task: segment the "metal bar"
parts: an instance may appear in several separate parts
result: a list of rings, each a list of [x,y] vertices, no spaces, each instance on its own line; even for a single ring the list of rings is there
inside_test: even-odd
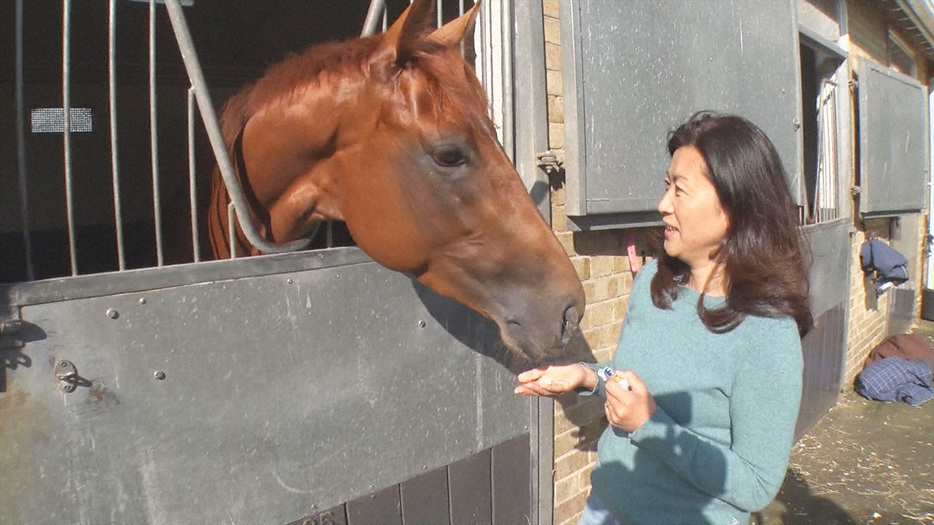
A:
[[[66,212],[69,247],[69,254],[72,277],[78,274],[76,250],[75,230],[73,212],[73,197],[71,143],[70,136],[71,132],[70,71],[70,50],[71,0],[63,0],[62,57],[62,88],[63,110],[63,149],[66,198]]]
[[[15,60],[16,78],[15,94],[17,137],[17,166],[19,185],[21,223],[24,245],[25,267],[27,280],[31,281],[35,279],[32,258],[31,237],[29,224],[26,159],[25,132],[24,70],[23,59],[24,34],[23,29],[23,0],[17,0],[15,18],[16,56]]]
[[[236,251],[236,233],[235,229],[236,215],[236,210],[234,202],[229,203],[227,208],[228,214],[228,239],[230,250],[230,258],[234,260],[237,256]]]
[[[184,14],[179,0],[165,0],[166,7],[192,87],[194,90],[203,122],[223,179],[232,203],[235,207],[241,228],[250,243],[261,251],[268,253],[280,253],[301,249],[308,245],[310,239],[301,239],[281,244],[266,241],[258,232],[249,215],[246,201],[238,182],[221,132],[220,127],[194,47]]]
[[[150,113],[151,155],[154,223],[157,259],[157,266],[161,267],[164,263],[163,254],[162,238],[160,186],[158,162],[158,138],[156,84],[156,0],[150,0],[149,5],[149,79]]]
[[[109,4],[108,27],[108,58],[110,127],[113,197],[114,203],[114,216],[119,268],[122,272],[126,268],[122,221],[122,215],[118,155],[116,84],[116,4],[117,0],[110,0]]]
[[[385,0],[371,0],[368,11],[366,16],[361,34],[362,37],[370,36],[375,34],[377,27],[380,22],[380,15],[385,13]]]
[[[502,90],[501,97],[502,119],[501,125],[502,133],[502,142],[504,149],[515,165],[516,161],[515,140],[514,126],[515,122],[514,113],[514,92],[513,69],[514,42],[512,33],[513,23],[513,1],[505,0],[501,4],[501,11],[502,21],[500,25],[502,53],[501,62],[501,80]]]
[[[190,87],[188,91],[187,107],[188,113],[188,139],[189,173],[189,196],[193,258],[193,262],[200,262],[200,242],[198,228],[198,216],[196,175],[195,140],[195,108],[196,102],[194,88]]]

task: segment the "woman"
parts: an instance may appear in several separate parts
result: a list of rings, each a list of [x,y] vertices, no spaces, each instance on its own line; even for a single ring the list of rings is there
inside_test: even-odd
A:
[[[813,325],[808,302],[807,267],[794,204],[786,185],[785,173],[774,146],[760,129],[741,117],[703,112],[695,115],[669,135],[668,145],[671,161],[665,178],[666,190],[658,206],[664,225],[664,250],[636,276],[613,362],[596,365],[577,364],[545,367],[520,373],[516,394],[550,396],[575,391],[606,397],[605,412],[610,425],[599,440],[597,464],[592,474],[592,492],[579,524],[747,524],[750,513],[766,506],[776,495],[787,467],[800,400],[802,380],[801,336]]]

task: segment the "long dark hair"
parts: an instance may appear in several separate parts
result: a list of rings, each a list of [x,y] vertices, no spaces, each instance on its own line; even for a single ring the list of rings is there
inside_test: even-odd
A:
[[[728,332],[737,326],[749,315],[768,317],[790,316],[796,321],[801,337],[813,326],[808,294],[808,255],[798,224],[797,209],[789,192],[782,163],[772,143],[760,128],[742,117],[705,111],[697,113],[668,135],[668,151],[671,156],[679,148],[689,146],[696,148],[704,158],[707,176],[714,186],[722,207],[729,218],[727,233],[713,256],[724,270],[727,284],[726,302],[718,308],[705,308],[703,292],[698,302],[698,312],[707,329],[717,333]],[[657,307],[670,309],[671,301],[678,296],[678,283],[687,282],[690,268],[683,261],[668,256],[661,248],[658,252],[658,271],[651,284],[652,300]]]

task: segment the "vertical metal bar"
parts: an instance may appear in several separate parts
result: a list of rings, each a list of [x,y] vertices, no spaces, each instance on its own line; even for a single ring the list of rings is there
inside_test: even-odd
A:
[[[242,191],[229,155],[200,65],[181,5],[179,0],[164,0],[186,70],[195,93],[204,126],[206,131],[226,188],[237,213],[242,231],[252,245],[265,253],[281,253],[301,249],[308,245],[308,239],[300,239],[280,244],[268,241],[261,236],[250,218],[246,199]]]
[[[443,2],[439,0],[436,4],[436,27],[439,28],[443,25],[443,14],[442,12]]]
[[[157,259],[157,266],[164,266],[163,253],[161,223],[160,185],[158,164],[157,115],[156,80],[156,0],[150,0],[149,5],[149,74],[150,108],[151,154],[154,224]]]
[[[380,21],[380,15],[385,15],[385,0],[371,0],[361,33],[362,37],[370,36],[374,34]]]
[[[112,177],[114,208],[114,217],[119,267],[121,271],[126,269],[123,230],[118,155],[117,113],[116,92],[116,34],[115,30],[116,22],[116,0],[110,0],[109,5],[108,28],[108,62],[110,127],[111,149]]]
[[[70,37],[71,15],[71,0],[63,0],[62,58],[62,88],[63,110],[63,149],[66,198],[66,209],[71,275],[74,276],[78,274],[76,250],[75,228],[73,213],[73,186],[72,182],[71,133],[70,70]]]
[[[236,249],[236,233],[235,229],[236,223],[236,209],[234,203],[232,202],[228,204],[228,239],[230,250],[230,258],[233,259],[237,258]]]
[[[22,231],[24,246],[24,261],[27,279],[31,281],[35,278],[32,259],[31,236],[29,223],[26,160],[25,131],[24,71],[23,56],[24,37],[23,28],[23,0],[17,0],[15,18],[15,33],[16,43],[15,56],[16,80],[15,92],[17,139],[17,166],[19,185],[20,208]]]
[[[194,262],[200,262],[200,242],[198,230],[198,215],[196,177],[195,140],[195,92],[192,86],[188,90],[187,110],[188,108],[188,139],[189,173],[189,193],[191,225],[191,232],[193,255]]]
[[[513,2],[509,0],[504,0],[501,4],[500,40],[502,48],[501,67],[501,78],[502,92],[501,97],[502,119],[501,125],[502,133],[502,144],[510,159],[516,164],[515,138],[514,127],[515,122],[514,115],[514,100],[513,63],[514,43],[512,30],[513,26]]]

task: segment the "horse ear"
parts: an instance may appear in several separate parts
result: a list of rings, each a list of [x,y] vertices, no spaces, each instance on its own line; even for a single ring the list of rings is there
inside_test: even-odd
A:
[[[459,45],[465,37],[472,34],[478,12],[479,12],[480,0],[476,0],[474,4],[469,10],[459,17],[445,24],[432,33],[431,37],[448,47],[454,47]]]
[[[435,4],[434,0],[414,0],[387,30],[384,35],[383,46],[394,52],[396,63],[401,63],[408,59],[415,48],[415,42],[430,28]]]

